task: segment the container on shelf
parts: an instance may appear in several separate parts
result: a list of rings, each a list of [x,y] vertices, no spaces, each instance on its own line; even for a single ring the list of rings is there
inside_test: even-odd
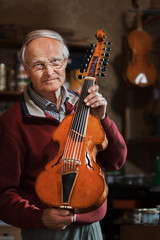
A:
[[[7,68],[5,64],[4,63],[0,63],[0,91],[6,90],[7,86]]]

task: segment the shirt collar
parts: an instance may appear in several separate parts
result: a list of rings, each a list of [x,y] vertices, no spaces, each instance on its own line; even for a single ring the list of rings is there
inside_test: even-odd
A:
[[[30,97],[38,107],[42,109],[44,111],[48,109],[51,104],[52,107],[53,105],[55,109],[57,108],[56,104],[53,103],[47,99],[38,94],[33,88],[31,84],[29,85],[28,86],[28,93]],[[66,103],[69,99],[69,95],[67,90],[64,85],[63,87],[62,85],[61,89],[62,97],[62,105]]]
[[[28,116],[39,117],[46,118],[47,117],[45,113],[47,111],[42,110],[31,98],[28,91],[29,85],[27,85],[24,90],[23,95],[22,93],[21,103],[24,113]],[[62,102],[64,102],[63,106],[66,110],[66,111],[69,115],[73,110],[76,103],[77,105],[77,102],[79,98],[77,94],[69,90],[64,87],[64,88],[65,94],[63,95]],[[65,98],[66,96],[66,100]]]

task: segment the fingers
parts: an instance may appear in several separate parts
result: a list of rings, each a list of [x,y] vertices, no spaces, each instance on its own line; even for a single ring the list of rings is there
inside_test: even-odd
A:
[[[105,98],[98,92],[99,88],[98,85],[95,85],[93,86],[88,89],[88,93],[89,93],[87,97],[84,99],[84,103],[85,102],[87,106],[91,108],[91,114],[95,115],[96,116],[100,119],[101,119],[101,120],[105,118],[106,114],[107,106],[107,102]]]
[[[42,221],[44,226],[46,227],[53,228],[64,229],[70,224],[76,220],[76,216],[75,215],[70,213],[70,211],[66,210],[51,208],[47,208],[49,209],[45,209],[42,216]]]
[[[53,214],[62,216],[66,216],[70,215],[70,211],[68,210],[61,209],[57,208],[58,209],[54,208],[52,208],[50,209]]]
[[[84,101],[86,104],[88,106],[92,108],[95,108],[102,105],[106,105],[107,104],[105,98],[98,92],[99,88],[98,85],[93,85],[95,86],[90,87],[88,91],[89,95],[84,99]]]
[[[104,97],[99,93],[92,93],[83,101],[87,104],[85,105],[92,107],[90,108],[95,108],[102,105],[106,105],[106,101]]]

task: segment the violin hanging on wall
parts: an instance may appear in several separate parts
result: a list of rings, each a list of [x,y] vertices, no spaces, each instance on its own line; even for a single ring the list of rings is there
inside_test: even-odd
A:
[[[104,40],[107,37],[103,30],[97,30],[96,37],[98,42],[94,50],[94,52],[90,59],[86,73],[81,93],[75,114],[71,115],[65,117],[62,122],[53,134],[53,140],[59,143],[59,151],[56,157],[51,162],[46,165],[45,169],[37,178],[35,186],[37,195],[42,202],[49,206],[68,209],[76,213],[83,213],[91,211],[99,207],[104,202],[107,197],[108,189],[101,169],[96,162],[96,156],[99,151],[103,150],[107,147],[108,143],[105,133],[98,118],[90,114],[90,108],[85,105],[84,99],[88,94],[88,89],[96,83],[98,73],[96,72],[99,70],[105,71],[107,69],[104,67],[107,63],[109,54],[103,52],[111,50],[108,48],[104,48],[104,44],[110,45],[111,43],[105,43]],[[105,75],[103,72],[98,75]]]
[[[133,7],[136,9],[137,25],[137,29],[133,30],[129,33],[127,37],[128,47],[131,51],[132,56],[131,57],[131,61],[127,64],[126,73],[126,77],[129,84],[141,87],[147,87],[155,84],[156,78],[156,71],[154,66],[151,62],[150,58],[150,54],[152,47],[152,40],[149,34],[143,30],[141,16],[141,12],[139,11],[139,7],[136,0],[132,0]]]

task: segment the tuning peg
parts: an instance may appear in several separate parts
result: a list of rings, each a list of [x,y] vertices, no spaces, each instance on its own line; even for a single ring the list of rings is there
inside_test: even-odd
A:
[[[91,58],[93,56],[91,55],[85,55],[85,58]]]
[[[86,72],[87,70],[83,68],[81,68],[80,71],[82,73]]]
[[[104,67],[105,66],[109,64],[107,63],[109,62],[105,61],[102,63]]]
[[[102,62],[108,60],[108,59],[103,58],[99,60]]]
[[[109,57],[111,55],[108,53],[102,53],[102,56]]]
[[[100,62],[100,64],[104,66],[108,65],[108,61],[107,60],[105,61]]]
[[[89,62],[90,60],[90,58],[86,58],[82,60],[85,61]]]
[[[101,67],[99,68],[98,69],[98,70],[103,71],[107,71],[107,68],[105,67]]]
[[[97,76],[101,76],[102,77],[106,76],[106,74],[102,73],[98,73]]]
[[[78,74],[78,79],[82,79],[86,77],[85,76],[79,75]]]
[[[108,45],[112,45],[112,42],[104,42],[104,44]]]
[[[94,44],[90,44],[90,47],[96,47],[98,45]]]
[[[88,54],[89,53],[93,53],[95,51],[92,49],[87,49]]]
[[[109,62],[109,59],[107,58],[103,58],[99,60],[102,62],[105,61]]]
[[[89,62],[92,57],[92,55],[85,55],[85,57],[84,61],[85,61]]]
[[[111,48],[103,48],[104,51],[111,51]]]
[[[88,67],[88,65],[86,62],[85,64],[81,64],[81,67],[85,67],[83,68]]]

